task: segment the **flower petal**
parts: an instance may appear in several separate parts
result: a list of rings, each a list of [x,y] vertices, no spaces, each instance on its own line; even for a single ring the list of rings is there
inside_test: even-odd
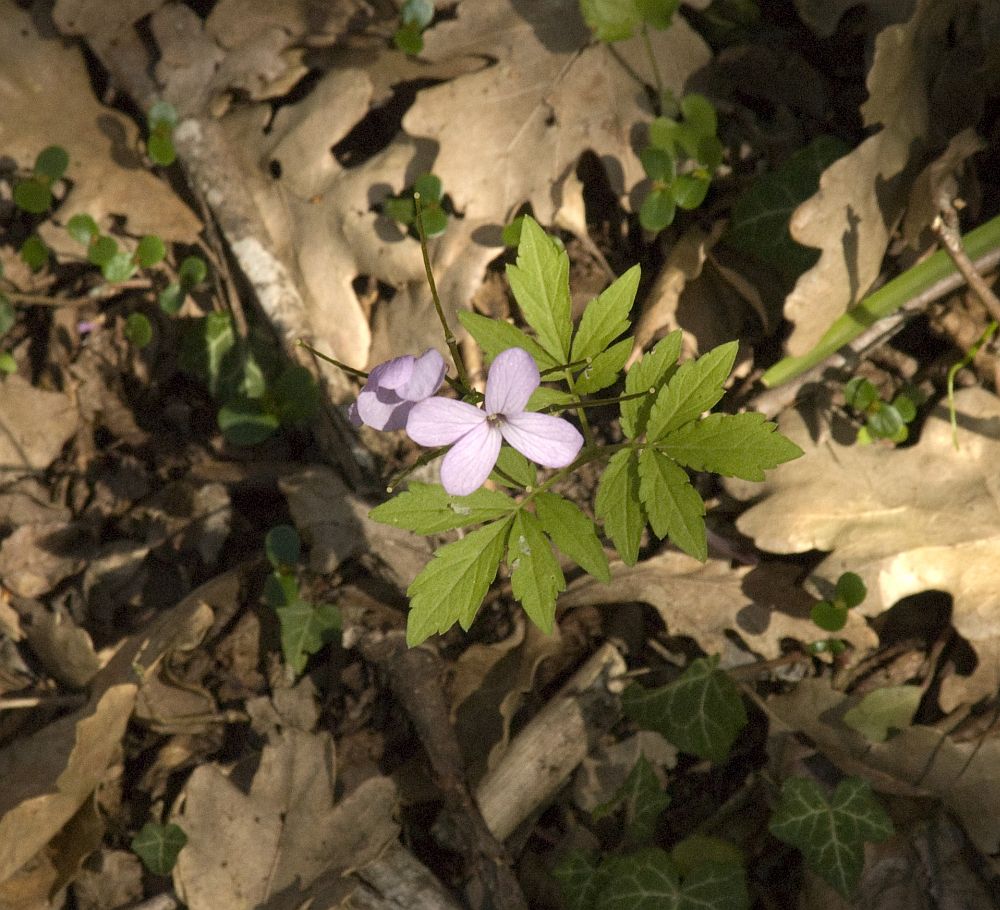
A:
[[[444,379],[446,369],[446,365],[441,353],[432,347],[414,361],[411,377],[404,383],[396,388],[399,395],[404,399],[415,402],[423,400],[434,394],[440,387]]]
[[[447,492],[453,495],[467,495],[480,488],[489,476],[496,462],[502,442],[501,432],[484,420],[456,442],[443,459],[441,466],[441,482]]]
[[[389,389],[397,389],[409,381],[413,373],[416,359],[413,355],[406,355],[389,360],[377,366],[369,373],[366,387]]]
[[[405,424],[405,414],[402,420],[396,414],[398,408],[404,403],[394,391],[373,386],[370,381],[359,394],[356,403],[357,414],[364,424],[379,430],[401,429]]]
[[[565,419],[551,415],[532,412],[521,412],[507,417],[500,425],[500,431],[508,443],[528,459],[546,467],[558,468],[569,465],[576,457],[585,441],[579,431]]]
[[[494,360],[489,370],[485,394],[485,409],[487,414],[501,413],[507,415],[523,412],[531,395],[540,384],[539,370],[530,354],[521,348],[510,348],[500,353]]]
[[[482,410],[468,403],[440,397],[433,397],[414,404],[406,426],[407,432],[411,439],[421,445],[430,446],[447,445],[455,442],[477,427],[486,423],[486,415]]]

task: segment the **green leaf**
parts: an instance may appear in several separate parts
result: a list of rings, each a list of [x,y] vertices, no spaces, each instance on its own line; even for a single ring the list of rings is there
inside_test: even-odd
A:
[[[541,346],[559,363],[568,362],[572,324],[568,277],[569,271],[569,259],[564,249],[558,249],[555,243],[530,216],[524,216],[516,265],[507,265],[507,274],[511,289],[525,320],[535,331]]]
[[[0,292],[0,337],[5,336],[15,324],[16,320],[16,311],[8,298]]]
[[[552,870],[552,874],[560,886],[565,910],[593,910],[595,900],[602,880],[592,858],[582,850],[570,850]]]
[[[615,545],[623,562],[630,566],[636,563],[643,530],[645,523],[639,497],[639,481],[638,461],[634,452],[626,449],[615,454],[610,460],[600,480],[595,500],[595,514],[603,521],[605,532]]]
[[[425,203],[439,202],[442,195],[442,184],[440,178],[430,172],[417,178],[413,185],[414,193],[419,193],[421,197],[421,201]]]
[[[694,834],[680,841],[671,848],[670,855],[682,876],[686,876],[695,869],[708,863],[730,866],[741,867],[746,863],[743,851],[730,841],[719,838],[697,834]]]
[[[642,20],[635,0],[580,0],[580,10],[587,25],[598,40],[606,42],[614,42],[627,39],[632,36]]]
[[[92,264],[99,267],[103,267],[112,260],[118,251],[118,244],[113,238],[107,235],[100,235],[90,243],[87,254],[88,261]]]
[[[701,498],[690,482],[687,473],[672,460],[656,450],[645,448],[640,452],[638,470],[640,479],[639,496],[654,533],[660,538],[668,537],[679,549],[704,562],[707,558],[707,541],[704,517],[705,507]]]
[[[234,445],[243,446],[257,445],[272,436],[280,424],[277,415],[266,409],[261,400],[242,397],[235,397],[224,404],[218,411],[218,424],[227,442]]]
[[[836,632],[842,629],[847,624],[848,612],[844,607],[822,599],[813,605],[810,612],[811,621],[820,628],[829,632]]]
[[[636,685],[630,686],[623,695],[623,711],[642,728],[657,731],[681,750],[715,762],[724,761],[738,733],[747,723],[746,712],[737,688],[727,674],[718,669],[719,656],[696,659],[676,681],[658,689],[646,689]]]
[[[675,120],[660,115],[649,124],[649,142],[654,146],[673,153],[679,141],[680,126]]]
[[[287,366],[269,388],[281,423],[285,425],[291,425],[308,422],[315,416],[323,399],[317,383],[308,369],[300,365]]]
[[[607,557],[598,537],[595,525],[575,504],[553,493],[543,492],[535,495],[536,513],[542,527],[558,548],[591,575],[606,583],[611,581]]]
[[[710,177],[693,173],[678,176],[674,182],[672,187],[674,203],[680,208],[686,210],[692,210],[701,205],[707,194],[710,184]]]
[[[438,236],[445,232],[447,228],[448,219],[446,214],[438,205],[432,205],[422,209],[420,217],[421,221],[426,237],[430,238]]]
[[[13,192],[13,199],[16,206],[22,210],[31,214],[42,214],[48,211],[53,199],[52,194],[48,186],[35,178],[29,178],[18,182],[15,186]]]
[[[863,867],[865,842],[882,842],[893,834],[893,824],[872,794],[869,784],[859,778],[843,779],[835,790],[832,800],[828,801],[817,783],[808,778],[788,778],[782,786],[780,802],[771,819],[769,827],[774,836],[800,850],[810,868],[830,884],[845,898],[850,898],[858,885]]]
[[[671,190],[664,188],[658,188],[651,191],[646,197],[640,207],[639,218],[641,226],[647,231],[658,232],[670,225],[674,219],[676,211],[676,205]]]
[[[404,23],[394,32],[393,41],[396,47],[405,54],[416,56],[423,50],[424,44],[421,27],[415,24]],[[395,215],[387,211],[386,213],[395,218]]]
[[[179,268],[178,275],[182,287],[188,292],[203,281],[204,281],[207,275],[207,266],[204,260],[197,256],[188,256],[182,262]]]
[[[876,689],[866,694],[858,704],[845,712],[842,718],[846,724],[859,732],[869,741],[878,743],[887,741],[892,730],[902,731],[910,727],[923,695],[923,690],[920,686],[908,685],[900,685]]]
[[[164,259],[166,250],[162,239],[155,235],[146,235],[140,241],[137,247],[135,255],[136,262],[143,267],[150,267],[157,264]]]
[[[104,278],[110,282],[117,282],[126,280],[136,273],[136,267],[131,255],[125,251],[117,251],[108,261],[102,264],[101,271]]]
[[[81,213],[73,216],[69,219],[66,225],[67,231],[74,240],[84,245],[89,245],[94,237],[99,234],[99,229],[94,219],[89,214]]]
[[[167,101],[161,100],[153,104],[147,113],[147,125],[150,130],[154,130],[158,128],[166,128],[171,131],[178,123],[178,114],[175,107]]]
[[[493,359],[501,352],[513,347],[519,347],[531,354],[540,370],[544,370],[556,366],[560,363],[547,353],[539,344],[520,329],[502,320],[492,319],[463,309],[458,314],[459,321],[481,348],[488,359]]]
[[[299,674],[304,670],[309,656],[315,653],[328,643],[339,639],[342,625],[340,610],[333,604],[320,604],[312,605],[297,597],[292,602],[274,609],[280,621],[282,651],[286,664],[294,673]]]
[[[789,222],[794,209],[818,190],[820,176],[832,163],[850,150],[846,144],[832,136],[820,136],[806,147],[796,152],[779,168],[758,178],[735,204],[731,221],[725,236],[727,242],[777,270],[787,280],[792,280],[812,266],[821,254],[818,250],[798,244],[789,234]]]
[[[892,406],[896,409],[904,423],[910,423],[915,419],[917,411],[917,405],[909,395],[905,393],[900,393],[893,399]]]
[[[602,870],[604,882],[595,905],[598,910],[748,910],[749,902],[743,867],[738,866],[707,863],[693,870],[681,884],[677,870],[669,856],[659,848],[649,847],[637,852],[610,859]]]
[[[127,339],[138,348],[144,348],[152,341],[153,329],[149,319],[143,313],[133,312],[127,317],[124,332]]]
[[[551,546],[537,517],[523,509],[516,512],[509,536],[507,561],[511,571],[511,585],[514,596],[522,605],[529,618],[546,634],[550,634],[553,628],[557,596],[566,588],[565,579]]]
[[[410,646],[418,645],[433,634],[446,631],[457,621],[466,631],[470,626],[496,574],[505,549],[513,517],[508,517],[487,525],[437,550],[434,556],[409,587],[407,593],[411,599],[407,625],[407,641]]]
[[[162,311],[170,315],[175,315],[181,308],[186,297],[186,294],[178,283],[172,283],[158,294],[158,304]]]
[[[383,201],[382,210],[386,216],[404,224],[412,224],[415,216],[415,205],[412,197],[388,197]]]
[[[507,247],[517,247],[520,241],[521,231],[524,216],[520,215],[504,226],[501,237],[503,244]]]
[[[636,8],[639,14],[649,25],[661,30],[667,29],[671,24],[673,16],[680,4],[680,0],[634,0]]]
[[[265,554],[272,567],[279,572],[289,572],[298,563],[301,553],[301,542],[298,533],[294,527],[287,525],[278,525],[269,530],[265,538]]]
[[[715,405],[724,395],[724,384],[730,373],[738,350],[738,343],[734,341],[717,347],[696,360],[682,364],[664,388],[659,392],[651,409],[646,435],[650,441],[659,440],[668,433],[699,417],[702,413]]]
[[[540,411],[550,406],[557,405],[562,408],[577,401],[577,397],[564,390],[553,388],[549,386],[539,386],[531,395],[525,409],[529,411]]]
[[[702,95],[694,93],[683,96],[680,104],[685,121],[695,133],[701,136],[714,136],[717,131],[717,119],[716,110],[709,100]]]
[[[152,132],[147,141],[147,153],[154,164],[165,167],[170,166],[176,159],[176,150],[171,136],[168,132],[158,131]]]
[[[537,470],[535,465],[518,452],[509,446],[505,445],[501,448],[496,467],[507,475],[523,488],[533,487],[537,481]],[[495,471],[491,474],[491,478],[505,486],[510,486],[509,482]]]
[[[630,369],[626,377],[625,394],[631,395],[650,390],[658,391],[670,376],[680,354],[682,342],[682,331],[676,330],[660,340],[654,348],[644,354]],[[621,403],[621,425],[626,436],[633,439],[645,432],[650,412],[656,396],[652,394],[645,398],[630,399]]]
[[[47,264],[49,259],[49,250],[47,246],[37,234],[32,234],[25,240],[20,249],[19,254],[21,258],[32,270],[37,272]]]
[[[690,468],[758,482],[764,480],[764,471],[801,456],[803,452],[798,446],[777,432],[777,424],[766,421],[765,416],[754,411],[735,415],[723,414],[712,414],[702,420],[692,422],[668,434],[657,443],[657,448],[678,462]]]
[[[620,808],[624,808],[625,824],[628,838],[632,843],[641,844],[651,841],[655,834],[657,821],[660,814],[670,803],[670,798],[657,777],[653,768],[644,755],[640,754],[639,759],[622,785],[608,803],[597,808],[593,814],[595,819],[603,818]]]
[[[674,179],[676,172],[676,163],[673,155],[668,149],[653,145],[639,151],[639,158],[648,177],[652,180],[667,183]]]
[[[867,410],[878,398],[878,393],[873,383],[865,377],[857,376],[846,383],[844,389],[845,400],[848,406],[857,411],[862,412]]]
[[[53,145],[42,150],[35,159],[34,172],[36,176],[47,178],[50,182],[62,178],[69,164],[69,157],[64,147]]]
[[[406,24],[412,24],[422,29],[429,25],[434,15],[434,6],[432,0],[406,0],[400,11],[401,20]]]
[[[217,395],[224,364],[235,345],[236,340],[229,315],[221,312],[215,312],[195,321],[184,337],[179,358],[180,368],[198,378],[208,387],[211,394]]]
[[[595,299],[587,305],[573,341],[571,360],[576,361],[601,354],[617,338],[629,328],[631,311],[640,280],[640,267],[635,265],[619,277]]]
[[[482,488],[467,496],[451,496],[440,485],[411,482],[407,491],[399,494],[370,511],[369,517],[376,521],[422,534],[433,534],[497,519],[509,514],[517,508],[517,503],[504,493]]]
[[[873,415],[868,416],[867,427],[874,438],[892,439],[906,426],[896,407],[883,401]]]
[[[17,365],[16,361],[10,352],[4,351],[0,351],[0,373],[6,375],[10,375],[17,372]]]
[[[853,572],[844,572],[837,581],[835,589],[835,598],[848,610],[861,604],[867,596],[867,589],[861,577]]]
[[[629,337],[613,345],[607,350],[595,357],[590,365],[583,369],[577,379],[573,390],[579,395],[592,394],[613,385],[617,380],[633,348],[634,339]]]
[[[176,824],[161,825],[148,821],[132,840],[130,848],[142,861],[148,870],[155,875],[164,876],[168,875],[174,867],[179,853],[188,841],[184,831]]]
[[[263,596],[266,603],[271,607],[275,609],[293,604],[299,597],[298,581],[293,573],[274,571],[266,577],[263,589]]]

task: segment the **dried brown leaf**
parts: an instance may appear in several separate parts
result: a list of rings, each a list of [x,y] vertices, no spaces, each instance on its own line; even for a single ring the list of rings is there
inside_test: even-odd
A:
[[[0,466],[7,481],[45,470],[58,455],[66,442],[76,433],[78,426],[78,411],[69,397],[61,393],[37,389],[19,375],[10,375],[0,383]]]

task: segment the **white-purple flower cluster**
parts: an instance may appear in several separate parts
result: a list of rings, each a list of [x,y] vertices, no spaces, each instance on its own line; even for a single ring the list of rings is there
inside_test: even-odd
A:
[[[488,372],[483,409],[465,402],[434,395],[444,381],[445,363],[440,353],[431,348],[418,358],[409,355],[391,360],[373,369],[350,414],[355,425],[366,424],[380,430],[405,428],[410,438],[422,446],[452,446],[441,463],[441,482],[448,494],[465,495],[473,492],[485,482],[494,467],[504,440],[531,461],[548,468],[562,468],[574,461],[584,442],[578,430],[564,418],[525,410],[531,396],[540,384],[540,373],[531,355],[521,348],[511,348],[496,356]]]

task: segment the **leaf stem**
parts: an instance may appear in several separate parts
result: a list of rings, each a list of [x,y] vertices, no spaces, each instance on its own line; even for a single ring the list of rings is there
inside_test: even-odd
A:
[[[309,344],[302,338],[296,339],[296,345],[304,348],[317,357],[331,364],[346,373],[362,380],[367,380],[369,374],[349,366],[321,352]]]
[[[446,343],[452,356],[460,382],[465,390],[471,389],[470,383],[464,360],[455,336],[449,326],[443,310],[430,262],[426,234],[422,219],[422,204],[420,192],[414,192],[415,222],[419,238],[425,272],[437,315],[443,329]]]
[[[589,357],[583,359],[565,364],[560,364],[540,371],[540,376],[544,377],[548,375],[562,371],[575,369],[579,367],[591,365],[593,358]]]
[[[552,413],[571,408],[586,408],[620,403],[624,401],[647,397],[652,393],[649,391],[644,391],[620,396],[587,400],[581,399],[563,404],[556,403],[541,409],[540,413]]]

